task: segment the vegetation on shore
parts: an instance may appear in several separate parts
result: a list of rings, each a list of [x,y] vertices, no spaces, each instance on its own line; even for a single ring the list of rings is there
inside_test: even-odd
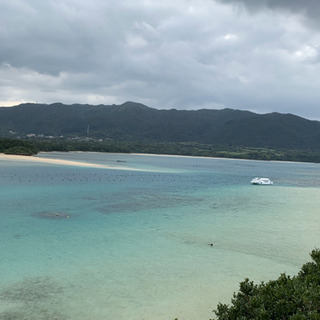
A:
[[[292,320],[320,320],[320,253],[319,249],[314,249],[310,255],[313,261],[303,265],[298,275],[291,277],[282,273],[278,279],[257,285],[247,279],[240,283],[240,287],[239,292],[234,294],[233,298],[230,306],[220,303],[215,311],[218,320],[277,320],[281,319]]]
[[[4,138],[0,138],[0,152],[4,153],[30,155],[35,154],[38,152],[60,151],[64,152],[75,151],[124,153],[138,153],[161,154],[210,157],[229,158],[241,159],[291,161],[320,163],[320,151],[316,150],[302,150],[276,149],[239,146],[203,144],[194,142],[138,142],[107,139],[102,141],[98,140],[84,140],[62,139],[33,139],[25,140]]]
[[[12,139],[0,138],[0,153],[10,154],[19,155],[25,155],[30,156],[38,153],[38,149],[35,145],[34,143],[17,139]]]

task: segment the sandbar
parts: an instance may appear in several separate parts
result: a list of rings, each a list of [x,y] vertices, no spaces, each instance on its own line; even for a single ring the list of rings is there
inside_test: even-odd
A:
[[[41,158],[36,156],[10,155],[0,153],[0,162],[3,161],[11,161],[32,162],[45,164],[52,165],[75,166],[82,167],[101,168],[106,169],[120,170],[141,171],[146,171],[146,170],[121,166],[116,166],[106,165],[91,163],[76,161],[67,160],[59,159]]]

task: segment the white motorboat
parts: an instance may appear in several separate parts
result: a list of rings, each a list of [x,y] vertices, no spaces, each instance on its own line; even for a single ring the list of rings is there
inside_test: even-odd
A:
[[[251,184],[258,185],[271,185],[274,183],[268,178],[261,178],[255,177],[255,178],[251,180]]]

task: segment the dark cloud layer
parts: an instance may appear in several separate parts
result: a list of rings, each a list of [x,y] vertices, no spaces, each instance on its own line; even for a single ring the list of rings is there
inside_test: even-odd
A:
[[[320,26],[320,22],[319,18],[320,14],[320,4],[319,0],[219,0],[223,3],[230,4],[235,4],[239,6],[243,6],[247,8],[251,12],[256,12],[262,10],[268,9],[275,10],[281,10],[288,11],[295,14],[300,15],[303,19],[305,23],[312,24]]]
[[[320,9],[320,5],[318,0],[307,0],[303,1],[299,0],[258,0],[260,1],[254,0],[220,0],[221,2],[226,3],[232,3],[243,4],[248,8],[254,10],[267,8],[276,9],[280,8],[288,10],[299,13],[305,13],[314,16],[318,13]]]
[[[32,0],[0,0],[0,105],[8,105],[24,101],[44,102],[85,103],[99,104],[122,103],[128,100],[138,101],[157,108],[181,108],[186,109],[231,107],[264,113],[273,111],[295,113],[306,117],[320,119],[319,100],[320,69],[319,60],[320,33],[316,18],[320,8],[316,1],[183,0],[169,1],[135,0],[129,1],[107,0]]]

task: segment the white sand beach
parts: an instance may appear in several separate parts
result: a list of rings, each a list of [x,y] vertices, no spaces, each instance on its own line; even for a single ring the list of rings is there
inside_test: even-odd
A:
[[[78,166],[83,167],[102,168],[106,169],[123,170],[127,170],[144,171],[140,169],[139,169],[120,166],[115,166],[105,165],[90,163],[82,162],[57,159],[42,158],[35,156],[31,156],[9,155],[1,153],[0,153],[0,161],[11,161],[32,162],[46,164],[62,165],[67,166]]]

